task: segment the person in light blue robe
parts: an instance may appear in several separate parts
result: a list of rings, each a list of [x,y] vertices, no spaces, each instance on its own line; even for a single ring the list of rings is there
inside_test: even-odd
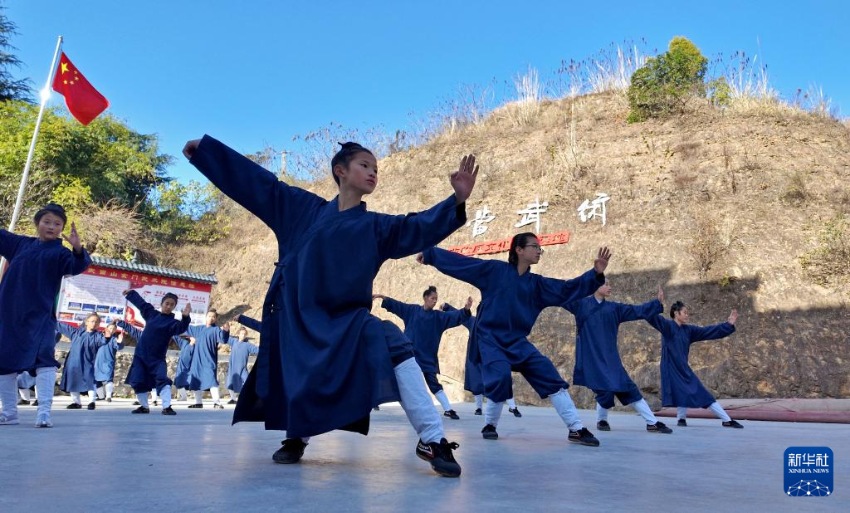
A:
[[[217,376],[218,360],[218,348],[220,344],[226,343],[229,337],[229,323],[220,328],[216,325],[218,317],[217,310],[209,309],[206,315],[206,324],[202,326],[190,326],[183,335],[189,336],[194,345],[191,363],[189,369],[188,390],[194,391],[195,403],[187,407],[192,408],[203,408],[203,403],[202,399],[204,391],[209,391],[212,398],[214,409],[223,409],[220,399],[219,381]]]
[[[732,419],[704,386],[688,364],[690,345],[695,342],[725,338],[735,332],[738,315],[737,310],[732,310],[726,322],[705,327],[689,324],[689,308],[683,303],[677,300],[671,307],[670,314],[671,320],[666,319],[661,315],[655,315],[645,320],[661,334],[661,389],[663,407],[677,407],[677,425],[682,428],[687,426],[686,416],[688,408],[707,408],[720,418],[724,427],[740,429],[744,426]]]
[[[56,323],[58,332],[70,339],[70,347],[64,363],[60,384],[60,389],[71,394],[72,401],[66,408],[71,409],[81,409],[81,392],[89,392],[89,401],[87,409],[94,410],[96,397],[95,361],[98,350],[109,342],[99,330],[101,319],[97,313],[91,313],[86,318],[83,324],[78,327],[74,327],[61,321]]]
[[[607,281],[591,296],[562,305],[576,318],[576,351],[573,384],[587,387],[595,392],[597,404],[597,430],[610,431],[608,420],[608,410],[614,406],[615,397],[624,405],[630,405],[645,419],[647,432],[670,434],[672,430],[656,418],[637,386],[628,375],[622,363],[618,349],[618,331],[621,323],[649,318],[657,315],[663,311],[663,292],[659,286],[658,298],[640,305],[632,305],[608,301],[612,288]]]
[[[16,381],[18,373],[31,370],[36,373],[38,404],[36,427],[53,427],[50,416],[57,370],[59,363],[54,356],[56,313],[55,303],[64,276],[82,274],[91,263],[88,252],[83,248],[74,223],[67,238],[63,233],[67,220],[64,208],[51,202],[34,215],[37,237],[19,235],[0,229],[0,256],[8,261],[0,283],[0,406],[0,426],[20,424],[17,409]],[[66,249],[61,242],[64,236],[74,250]]]
[[[112,402],[112,398],[114,391],[114,378],[115,362],[117,351],[123,348],[123,334],[114,335],[117,325],[117,323],[111,323],[105,327],[104,333],[107,343],[98,349],[95,360],[95,378],[98,391],[98,396],[100,399],[102,393],[106,402]]]
[[[431,392],[438,400],[444,411],[444,416],[454,419],[459,419],[437,378],[440,371],[438,355],[439,347],[443,333],[449,329],[460,325],[472,315],[469,309],[471,302],[470,297],[466,308],[452,312],[444,312],[434,308],[438,300],[437,288],[431,285],[423,294],[423,305],[407,304],[379,294],[372,295],[382,299],[381,306],[391,313],[401,318],[405,324],[404,335],[413,342],[415,357],[424,375],[426,383]]]
[[[262,329],[260,322],[240,314],[238,322],[244,326],[238,329],[236,333],[237,337],[230,337],[227,343],[230,347],[230,354],[226,382],[226,387],[229,392],[230,396],[229,404],[236,404],[238,395],[248,377],[248,371],[247,367],[250,356],[255,356],[259,353],[259,348],[248,340],[248,333],[245,325],[258,332]]]
[[[356,143],[345,143],[331,161],[331,172],[339,187],[339,195],[331,201],[278,180],[277,176],[209,136],[187,143],[183,153],[215,186],[266,223],[277,236],[279,256],[263,307],[260,352],[236,405],[233,421],[263,421],[267,429],[287,430],[287,438],[272,458],[279,463],[300,462],[307,438],[341,428],[367,434],[371,409],[384,402],[400,401],[420,439],[415,453],[441,475],[456,477],[461,471],[452,454],[453,446],[444,438],[441,419],[434,409],[413,356],[412,344],[393,324],[370,315],[373,281],[384,261],[412,255],[441,241],[466,222],[465,202],[471,192],[478,172],[472,156],[462,158],[460,169],[450,177],[455,194],[426,211],[407,215],[388,215],[367,211],[362,198],[377,187],[377,161],[372,153]]]
[[[433,266],[440,272],[474,286],[481,291],[482,299],[477,311],[477,321],[470,336],[476,338],[474,361],[481,363],[485,394],[488,399],[482,436],[486,439],[498,439],[496,428],[504,403],[512,394],[511,371],[519,371],[541,398],[549,398],[561,418],[569,430],[568,441],[590,446],[599,446],[599,441],[583,425],[576,408],[566,389],[569,385],[560,375],[550,359],[544,356],[527,338],[540,312],[546,307],[555,306],[589,295],[605,282],[603,273],[611,253],[605,248],[600,249],[593,269],[574,279],[567,281],[540,276],[530,271],[531,266],[538,263],[543,251],[535,234],[527,232],[514,235],[510,245],[508,262],[468,257],[437,248],[429,248],[417,259],[422,263]]]
[[[188,401],[187,390],[189,386],[190,372],[194,352],[195,342],[187,335],[181,335],[172,339],[179,349],[179,354],[175,372],[174,386],[177,388],[177,398],[181,401]]]

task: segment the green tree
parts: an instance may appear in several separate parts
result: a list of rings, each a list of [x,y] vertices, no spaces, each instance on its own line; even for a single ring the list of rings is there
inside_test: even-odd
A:
[[[704,80],[708,61],[691,41],[683,37],[676,37],[671,40],[667,52],[647,60],[646,64],[634,72],[628,92],[630,111],[628,121],[634,122],[683,112],[689,99],[695,96],[704,97],[706,93]]]
[[[31,89],[29,81],[25,79],[21,79],[15,80],[10,69],[20,67],[21,62],[12,52],[17,49],[10,44],[11,36],[16,35],[16,25],[7,18],[4,13],[5,7],[0,4],[0,102],[12,100],[18,100],[31,101]]]

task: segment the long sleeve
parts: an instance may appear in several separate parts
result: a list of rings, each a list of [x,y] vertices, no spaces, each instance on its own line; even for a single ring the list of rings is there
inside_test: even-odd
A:
[[[580,276],[569,280],[564,280],[540,276],[537,291],[537,297],[541,307],[557,306],[577,300],[588,296],[594,293],[605,282],[603,274],[597,274],[595,270],[591,269]]]
[[[116,324],[120,327],[131,336],[138,341],[140,338],[143,331],[139,329],[123,320],[118,320]]]
[[[727,322],[717,324],[703,327],[692,325],[688,325],[688,332],[691,342],[720,339],[728,336],[735,332],[736,330],[735,326]]]
[[[655,317],[663,312],[663,307],[660,301],[656,299],[639,305],[624,304],[620,303],[614,303],[617,319],[619,323],[627,322]]]
[[[61,321],[57,321],[56,326],[56,331],[57,331],[71,340],[75,336],[80,328],[76,328]]]
[[[658,331],[664,336],[668,330],[666,325],[667,321],[663,317],[661,314],[657,315],[651,316],[645,319],[647,323]]]
[[[79,254],[71,251],[71,261],[69,274],[74,275],[78,275],[82,273],[91,265],[92,261],[88,252],[83,248]]]
[[[424,263],[434,267],[443,274],[470,284],[480,289],[485,288],[493,268],[503,263],[490,260],[485,260],[461,255],[438,248],[433,247],[423,251]]]
[[[249,355],[253,355],[255,356],[259,354],[259,347],[258,347],[253,344],[245,342],[248,344],[247,349],[247,351]]]
[[[159,313],[152,305],[144,300],[135,290],[131,290],[126,296],[126,299],[137,308],[138,308],[143,318],[147,321],[151,317]]]
[[[173,337],[182,334],[186,332],[189,327],[191,319],[189,315],[183,315],[179,321],[177,321],[171,326],[169,335]]]
[[[461,325],[471,317],[471,311],[464,309],[447,312],[437,312],[441,322],[441,327],[444,331]]]
[[[257,320],[244,315],[238,315],[237,321],[244,326],[255,331],[260,332],[261,330],[261,322]]]
[[[20,242],[26,239],[26,237],[12,233],[4,229],[0,229],[0,255],[10,261],[16,254]]]
[[[439,243],[466,223],[465,204],[456,205],[456,199],[453,195],[429,209],[421,212],[395,216],[382,215],[382,226],[378,235],[381,239],[379,246],[383,258],[390,259],[402,258],[422,251]]]
[[[386,297],[382,300],[381,307],[402,319],[405,323],[409,322],[415,308],[422,308],[415,305],[407,304],[388,297]]]

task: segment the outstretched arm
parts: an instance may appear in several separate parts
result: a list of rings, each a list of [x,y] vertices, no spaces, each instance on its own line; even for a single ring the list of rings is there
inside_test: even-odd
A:
[[[407,323],[415,310],[419,306],[404,303],[389,297],[383,297],[381,304],[381,307],[385,309],[389,312],[397,316]]]
[[[691,325],[688,324],[691,343],[700,341],[721,339],[730,335],[736,331],[735,323],[738,317],[737,310],[732,310],[727,322],[717,324],[703,327]]]
[[[244,326],[257,332],[261,332],[261,322],[255,319],[248,317],[244,315],[239,315],[237,321]]]
[[[663,306],[657,298],[653,300],[639,305],[634,305],[618,303],[614,303],[617,320],[620,323],[627,322],[655,317],[663,312]]]
[[[123,320],[118,320],[117,325],[119,326],[126,332],[138,341],[143,331],[139,329]]]
[[[158,314],[158,313],[151,303],[146,302],[135,290],[129,289],[123,292],[129,302],[139,310],[142,316],[146,321],[151,317]]]
[[[486,287],[492,271],[495,267],[503,264],[490,260],[485,260],[461,255],[438,248],[432,247],[422,252],[421,256],[417,257],[417,261],[423,264],[433,266],[442,273],[475,286],[480,290]]]
[[[26,239],[26,237],[10,232],[4,229],[0,229],[0,255],[8,260],[14,257],[16,253],[20,243]]]
[[[56,331],[60,333],[66,337],[72,339],[79,329],[72,326],[66,323],[61,321],[57,321],[56,326]]]

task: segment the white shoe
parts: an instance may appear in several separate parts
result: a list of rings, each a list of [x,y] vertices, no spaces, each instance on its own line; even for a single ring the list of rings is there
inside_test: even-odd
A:
[[[40,428],[52,428],[53,424],[50,418],[49,414],[39,414],[35,423],[35,427]]]
[[[0,413],[0,425],[18,425],[19,423],[19,419],[17,415],[13,417]]]

